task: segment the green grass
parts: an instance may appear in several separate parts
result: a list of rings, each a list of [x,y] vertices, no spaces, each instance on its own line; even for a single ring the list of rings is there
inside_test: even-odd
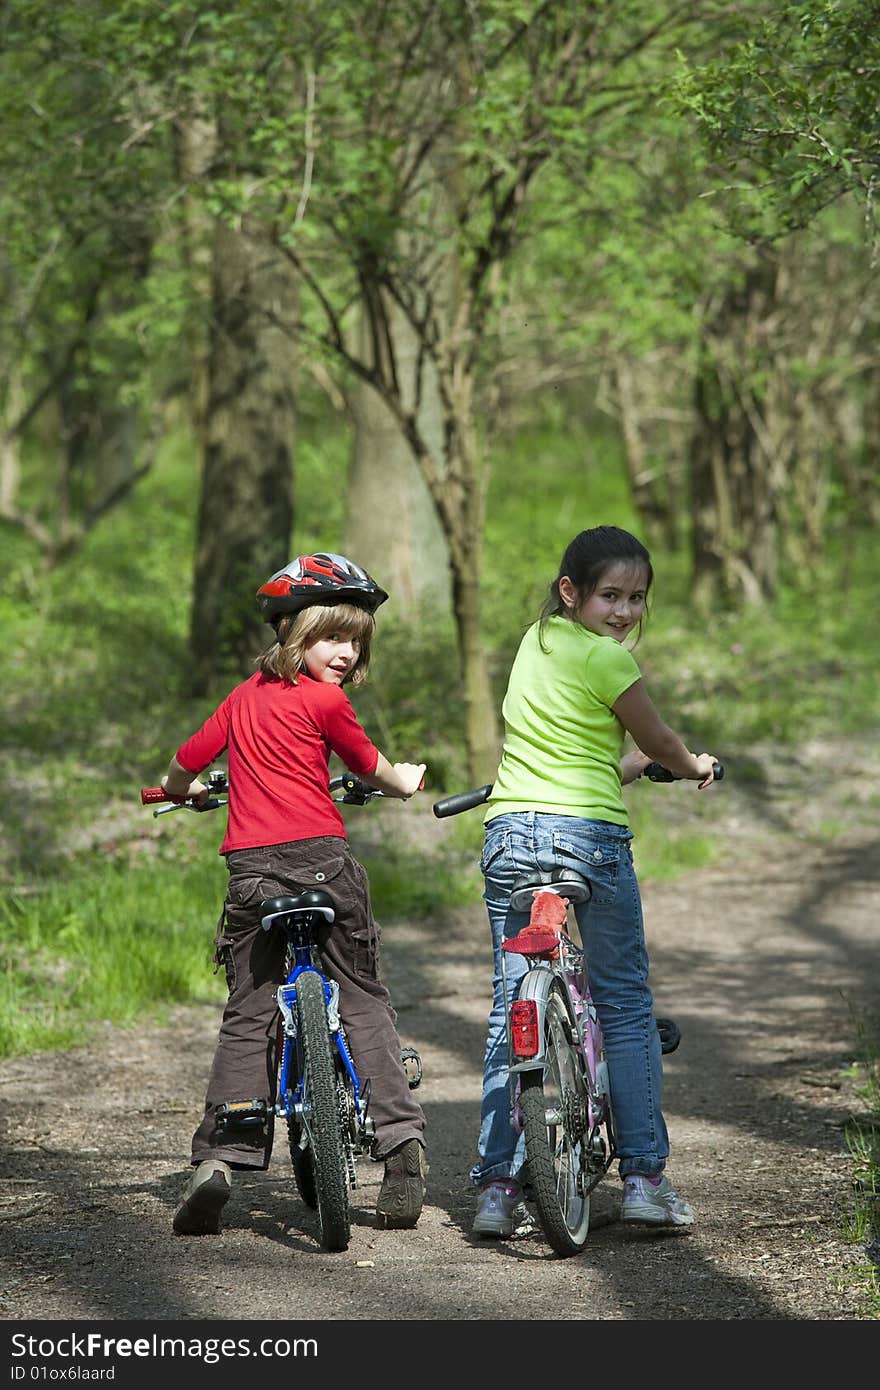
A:
[[[696,833],[692,830],[670,828],[669,819],[658,810],[651,808],[631,815],[630,826],[634,833],[633,856],[636,871],[641,883],[672,881],[691,871],[706,867],[716,862],[719,848],[717,839],[710,833]]]
[[[843,1232],[846,1239],[864,1248],[865,1258],[856,1264],[850,1275],[867,1296],[875,1318],[880,1318],[880,1051],[869,1035],[861,1030],[862,1057],[850,1070],[850,1078],[865,1105],[865,1114],[846,1125],[846,1141],[852,1164],[853,1198],[844,1219]]]
[[[32,894],[10,893],[0,900],[0,1057],[80,1044],[88,1040],[90,1029],[100,1020],[127,1026],[172,1004],[222,997],[221,983],[212,973],[213,926],[223,894],[224,865],[186,864],[161,853],[151,863],[70,865],[67,872]]]
[[[479,902],[482,890],[482,881],[475,862],[462,862],[461,856],[447,856],[427,857],[424,853],[398,848],[386,848],[379,854],[362,854],[360,859],[368,874],[373,904],[377,917],[418,917],[447,908],[467,906]]]

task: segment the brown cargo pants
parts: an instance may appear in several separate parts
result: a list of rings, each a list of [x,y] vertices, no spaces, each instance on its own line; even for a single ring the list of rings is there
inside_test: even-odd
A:
[[[272,1149],[279,1029],[276,989],[283,979],[284,937],[279,928],[263,931],[258,910],[263,899],[315,887],[324,889],[333,900],[336,919],[319,933],[320,954],[327,975],[339,985],[339,1011],[362,1090],[368,1078],[371,1084],[369,1111],[376,1127],[372,1155],[379,1160],[404,1141],[414,1137],[424,1144],[425,1117],[408,1087],[390,996],[379,977],[380,930],[373,917],[366,871],[353,857],[344,837],[323,837],[227,853],[228,888],[216,941],[216,962],[225,969],[229,993],[208,1084],[204,1117],[192,1140],[192,1164],[214,1157],[240,1169],[267,1169]],[[268,1121],[254,1128],[218,1130],[215,1114],[221,1103],[264,1099],[269,1105]]]

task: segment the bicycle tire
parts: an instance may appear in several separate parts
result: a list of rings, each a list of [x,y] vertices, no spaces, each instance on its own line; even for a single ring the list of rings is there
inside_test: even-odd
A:
[[[545,1065],[542,1070],[525,1071],[520,1078],[520,1103],[525,1135],[526,1167],[534,1201],[546,1239],[556,1253],[566,1257],[580,1252],[586,1243],[590,1226],[590,1191],[577,1191],[584,1183],[583,1148],[587,1141],[587,1094],[579,1064],[568,1037],[569,1020],[559,987],[555,983],[549,995],[544,1022]]]
[[[298,1040],[301,1045],[305,1080],[305,1100],[321,1245],[330,1252],[337,1252],[347,1248],[350,1240],[350,1213],[346,1164],[340,1127],[335,1070],[328,1027],[322,980],[316,973],[307,970],[297,979]]]

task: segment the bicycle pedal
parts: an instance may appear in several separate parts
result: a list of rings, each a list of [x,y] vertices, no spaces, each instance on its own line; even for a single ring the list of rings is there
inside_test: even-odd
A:
[[[221,1131],[243,1128],[255,1128],[264,1124],[269,1114],[268,1102],[262,1099],[251,1099],[251,1100],[222,1103],[217,1109],[215,1117],[216,1128]]]
[[[407,1078],[409,1090],[415,1090],[419,1085],[423,1076],[421,1060],[417,1051],[410,1047],[402,1048],[400,1055]]]
[[[681,1040],[681,1033],[674,1020],[657,1018],[656,1023],[661,1042],[661,1054],[667,1054],[673,1052],[678,1047]]]
[[[373,1119],[368,1117],[358,1126],[352,1140],[352,1145],[355,1156],[360,1156],[371,1153],[372,1148],[375,1138],[375,1125]]]

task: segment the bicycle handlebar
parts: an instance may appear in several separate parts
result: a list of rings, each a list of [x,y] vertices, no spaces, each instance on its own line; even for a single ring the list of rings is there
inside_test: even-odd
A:
[[[492,790],[492,784],[486,784],[477,788],[449,796],[434,803],[432,808],[435,816],[441,818],[454,815],[477,806],[487,800]]]
[[[654,782],[671,782],[685,779],[672,773],[658,762],[650,762],[638,776],[644,776]],[[713,777],[716,782],[724,778],[724,768],[722,763],[713,762]]]
[[[176,808],[184,808],[202,812],[214,809],[226,803],[218,799],[221,794],[228,791],[229,784],[226,772],[221,769],[215,769],[208,774],[204,782],[211,796],[203,803],[198,803],[195,799],[171,795],[161,786],[147,787],[141,788],[140,796],[143,806],[158,803],[172,803],[161,809],[168,810]]]
[[[473,808],[487,801],[492,789],[493,784],[486,784],[480,787],[451,795],[434,803],[432,808],[435,816],[441,818],[452,816]],[[639,775],[655,782],[671,782],[685,779],[678,777],[656,761],[647,765]],[[713,776],[715,781],[723,780],[724,766],[716,761],[713,765]]]
[[[184,809],[200,812],[211,811],[227,803],[218,794],[229,791],[229,784],[226,772],[219,769],[210,772],[204,782],[211,795],[201,804],[196,799],[170,795],[162,786],[144,787],[140,790],[141,803],[148,806],[166,802],[153,812],[154,816],[178,809]],[[386,795],[378,789],[370,786],[350,772],[332,778],[327,786],[329,791],[343,790],[344,796],[334,799],[346,804],[364,805],[367,801]]]
[[[339,800],[344,804],[353,804],[362,805],[371,800],[386,795],[381,790],[372,787],[353,774],[347,773],[331,779],[329,783],[329,791],[343,789],[345,793]]]

